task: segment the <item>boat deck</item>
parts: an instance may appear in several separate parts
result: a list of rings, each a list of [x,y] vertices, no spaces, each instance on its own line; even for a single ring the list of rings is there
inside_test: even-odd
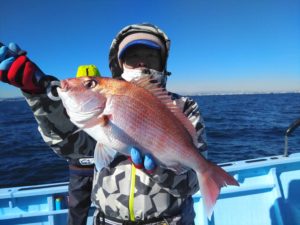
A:
[[[276,156],[228,163],[220,165],[237,179],[241,187],[231,187],[223,188],[216,205],[211,220],[206,219],[204,212],[201,195],[199,192],[193,196],[196,215],[195,222],[198,225],[295,225],[300,224],[300,152],[286,157],[280,155]],[[0,224],[6,225],[13,224],[57,225],[66,224],[67,212],[67,183],[58,183],[53,184],[0,189]],[[93,206],[88,220],[88,224],[92,224],[92,220]]]

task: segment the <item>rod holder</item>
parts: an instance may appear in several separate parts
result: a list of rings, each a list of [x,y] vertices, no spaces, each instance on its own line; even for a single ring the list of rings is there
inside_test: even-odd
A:
[[[288,128],[285,133],[285,139],[284,152],[284,156],[287,157],[288,157],[288,136],[290,136],[296,128],[300,126],[300,118],[298,119],[291,124]]]

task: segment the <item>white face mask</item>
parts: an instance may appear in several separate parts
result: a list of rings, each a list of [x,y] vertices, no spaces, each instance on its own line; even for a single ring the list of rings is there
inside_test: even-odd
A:
[[[137,80],[141,77],[144,76],[148,76],[150,75],[156,80],[163,86],[166,86],[167,76],[163,74],[165,73],[152,69],[131,69],[124,67],[123,72],[121,76],[123,79],[130,82],[130,81]]]

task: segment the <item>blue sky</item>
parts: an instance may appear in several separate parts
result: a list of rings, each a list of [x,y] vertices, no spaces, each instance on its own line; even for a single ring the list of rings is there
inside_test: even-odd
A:
[[[110,72],[108,68],[108,52],[112,39],[120,29],[129,24],[144,22],[149,22],[157,25],[167,33],[172,42],[168,68],[172,73],[168,83],[168,89],[179,93],[208,92],[267,91],[300,91],[300,0],[290,0],[188,0],[131,0],[42,0],[0,0],[0,41],[4,43],[15,42],[28,52],[28,57],[34,61],[47,74],[54,75],[60,79],[64,79],[75,75],[78,66],[82,64],[95,64],[103,75],[110,76]],[[0,97],[11,97],[21,95],[17,89],[1,83],[0,88]]]

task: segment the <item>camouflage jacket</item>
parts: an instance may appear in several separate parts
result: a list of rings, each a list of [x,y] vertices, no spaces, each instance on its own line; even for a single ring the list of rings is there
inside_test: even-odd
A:
[[[190,170],[183,174],[177,175],[172,171],[161,168],[157,168],[151,176],[142,170],[136,169],[128,159],[119,155],[113,161],[109,167],[104,168],[100,171],[95,170],[92,195],[92,200],[97,209],[109,217],[125,220],[134,220],[147,219],[155,217],[167,217],[176,215],[179,224],[193,224],[193,204],[191,196],[199,190],[197,179],[194,171]],[[65,111],[61,101],[53,102],[44,95],[35,96],[24,93],[26,99],[33,112],[38,124],[38,128],[45,142],[60,156],[75,164],[80,158],[92,156],[95,148],[95,140],[93,139],[83,131],[73,134],[78,128],[71,123]],[[189,98],[179,96],[172,93],[173,102],[180,107],[193,124],[197,131],[198,139],[198,143],[197,147],[201,153],[205,155],[206,149],[204,125],[197,103]]]
[[[84,132],[82,131],[75,133],[78,129],[70,120],[63,106],[61,101],[53,101],[48,98],[46,94],[38,95],[32,95],[22,92],[28,104],[32,110],[35,118],[38,124],[38,129],[43,139],[49,147],[51,147],[57,155],[67,160],[69,164],[77,165],[79,166],[81,165],[79,161],[81,159],[93,157],[96,141]]]

